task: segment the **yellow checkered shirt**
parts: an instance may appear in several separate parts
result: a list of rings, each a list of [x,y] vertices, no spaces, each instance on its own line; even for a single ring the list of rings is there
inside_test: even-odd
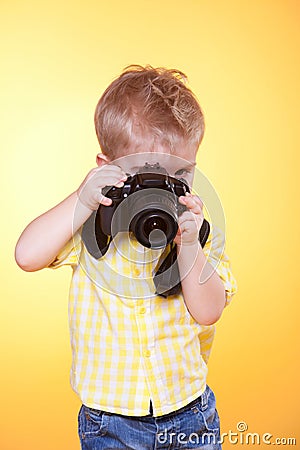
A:
[[[49,267],[56,268],[65,265],[71,265],[73,271],[69,297],[69,319],[72,353],[71,382],[72,387],[86,406],[114,413],[133,416],[140,416],[149,414],[149,403],[151,398],[154,416],[167,414],[184,406],[203,393],[206,386],[207,364],[215,331],[215,326],[205,326],[198,324],[188,312],[182,294],[170,296],[166,298],[155,295],[153,276],[158,263],[168,250],[155,250],[147,249],[138,242],[132,233],[125,232],[119,233],[111,243],[107,253],[98,260],[89,254],[81,238],[80,229],[67,244]],[[232,274],[229,259],[223,251],[224,238],[222,233],[211,230],[204,251],[210,263],[214,266],[225,285],[227,304],[237,289],[236,281]]]

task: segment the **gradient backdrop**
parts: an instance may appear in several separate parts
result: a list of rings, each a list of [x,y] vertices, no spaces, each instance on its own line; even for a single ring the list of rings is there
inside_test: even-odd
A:
[[[296,437],[300,448],[299,411],[299,177],[299,21],[300,3],[295,0],[214,1],[190,0],[180,3],[174,0],[84,1],[4,1],[0,3],[1,87],[1,254],[1,370],[0,447],[4,450],[78,450],[77,429],[77,414],[80,404],[69,385],[70,349],[69,345],[67,299],[71,270],[67,268],[30,273],[22,272],[14,262],[14,247],[19,235],[28,222],[60,201],[76,189],[89,169],[94,167],[98,146],[93,126],[94,108],[102,92],[125,66],[134,63],[177,68],[187,73],[191,87],[198,97],[206,116],[206,132],[198,157],[199,166],[217,190],[225,211],[227,227],[227,250],[240,290],[220,320],[209,366],[209,382],[216,393],[223,432],[236,431],[237,422],[245,421],[249,432],[270,433],[277,437]],[[223,449],[258,447],[231,445],[227,441]]]

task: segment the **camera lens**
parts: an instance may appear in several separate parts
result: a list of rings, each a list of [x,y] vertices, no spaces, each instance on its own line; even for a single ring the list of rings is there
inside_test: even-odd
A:
[[[113,209],[113,213],[108,216],[109,207],[105,207],[107,212],[108,220],[106,222],[113,238],[118,233],[122,231],[131,231],[142,245],[149,248],[158,249],[166,247],[175,237],[178,229],[178,215],[177,198],[174,193],[160,188],[150,188],[148,187],[132,193],[127,197],[119,202],[114,201],[114,205],[119,204]]]
[[[168,226],[167,222],[161,217],[157,215],[153,215],[155,216],[148,218],[144,224],[144,230],[143,228],[144,235],[148,238],[151,248],[161,248],[166,246]]]
[[[146,247],[156,249],[164,248],[167,245],[173,240],[176,235],[178,227],[176,220],[173,216],[162,210],[148,211],[150,210],[137,214],[131,224],[131,228],[139,242]]]
[[[144,225],[144,231],[146,235],[149,235],[153,230],[158,229],[166,233],[167,229],[167,224],[162,218],[157,215],[153,215],[155,216],[153,217],[148,218]]]

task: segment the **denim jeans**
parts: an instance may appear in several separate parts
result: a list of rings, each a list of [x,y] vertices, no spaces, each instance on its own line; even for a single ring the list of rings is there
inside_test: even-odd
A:
[[[215,397],[213,391],[207,386],[205,391],[200,397],[181,409],[162,416],[154,417],[150,415],[137,417],[120,415],[97,410],[82,405],[78,416],[79,434],[82,450],[112,450],[116,449],[129,450],[156,450],[167,449],[171,450],[184,449],[221,450],[219,417],[215,405]]]

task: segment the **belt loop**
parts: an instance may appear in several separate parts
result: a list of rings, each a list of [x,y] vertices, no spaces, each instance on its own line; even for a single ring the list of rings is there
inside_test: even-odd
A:
[[[207,409],[208,405],[208,400],[207,393],[207,389],[205,389],[205,390],[201,396],[200,398],[201,404],[201,410],[203,411]]]
[[[149,415],[152,416],[153,416],[153,405],[151,400],[150,398],[149,409]]]

